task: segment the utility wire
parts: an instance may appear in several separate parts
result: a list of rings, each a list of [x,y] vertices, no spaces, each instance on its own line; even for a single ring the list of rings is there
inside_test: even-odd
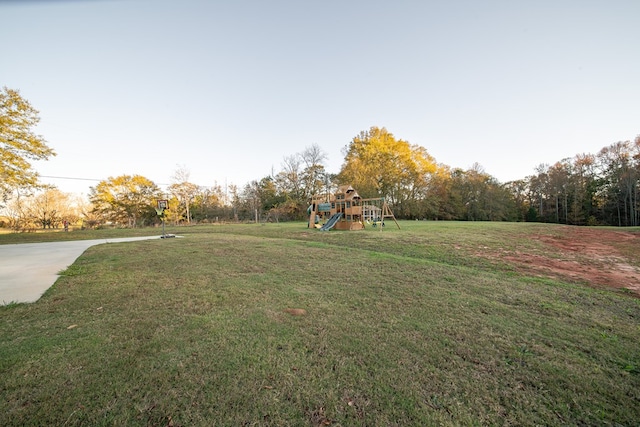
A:
[[[51,176],[49,176],[39,175],[39,177],[43,178],[62,179],[73,180],[92,181],[96,181],[98,182],[102,180],[87,178],[65,177]]]
[[[92,181],[97,182],[104,181],[99,179],[86,178],[70,177],[50,176],[39,175],[39,177],[43,178],[58,179],[74,180],[83,181]],[[171,184],[160,183],[156,183],[156,185],[161,185],[165,186]]]

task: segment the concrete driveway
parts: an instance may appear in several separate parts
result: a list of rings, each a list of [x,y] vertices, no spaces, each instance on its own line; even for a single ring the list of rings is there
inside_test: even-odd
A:
[[[5,305],[11,303],[28,303],[37,301],[48,288],[54,284],[58,277],[58,273],[74,263],[77,258],[88,248],[99,244],[125,242],[141,240],[159,239],[160,235],[150,237],[140,237],[54,242],[19,244],[0,245],[0,305]]]

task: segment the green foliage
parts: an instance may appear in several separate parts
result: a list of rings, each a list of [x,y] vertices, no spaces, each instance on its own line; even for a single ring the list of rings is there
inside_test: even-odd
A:
[[[398,218],[437,219],[446,219],[494,221],[515,220],[519,218],[511,193],[477,165],[466,171],[459,169],[450,170],[436,163],[425,148],[397,139],[384,128],[371,127],[369,131],[364,131],[354,138],[346,150],[345,161],[338,177],[339,182],[353,185],[363,197],[385,197],[392,206],[395,214]]]
[[[538,219],[542,221],[578,225],[592,225],[601,224],[621,226],[640,226],[640,136],[633,141],[621,141],[604,148],[597,154],[580,154],[571,159],[564,159],[550,166],[540,164],[535,175],[528,177],[527,197],[531,207],[535,209]]]
[[[204,187],[200,187],[200,191],[195,195],[191,208],[191,214],[193,219],[197,222],[209,222],[227,220],[233,219],[232,207],[226,204],[227,195],[220,186],[215,186],[210,188]]]
[[[193,183],[189,182],[190,173],[184,168],[180,168],[176,173],[171,184],[168,189],[169,191],[178,203],[175,207],[171,215],[175,215],[175,219],[176,223],[179,219],[184,219],[187,223],[191,223],[192,216],[191,209],[191,204],[199,193],[201,193],[201,188]]]
[[[327,157],[318,146],[314,144],[300,153],[285,157],[282,165],[283,169],[275,175],[265,177],[258,181],[255,180],[245,185],[241,195],[233,200],[233,209],[238,220],[254,220],[257,210],[259,219],[292,220],[302,220],[305,216],[306,211],[310,198],[314,195],[325,192],[332,178],[326,173],[323,163]]]
[[[151,223],[157,220],[155,209],[157,201],[161,196],[160,189],[151,180],[139,175],[123,175],[115,178],[111,177],[101,182],[90,190],[90,199],[93,205],[93,212],[101,216],[103,220],[132,227]]]
[[[437,168],[434,160],[423,147],[413,146],[402,140],[398,140],[384,128],[371,127],[368,131],[363,131],[353,139],[346,149],[345,161],[339,174],[338,178],[341,183],[353,185],[362,197],[386,197],[392,205],[399,205],[423,197],[429,177],[436,172]]]
[[[56,154],[47,144],[43,137],[35,134],[33,129],[39,121],[38,112],[28,101],[21,97],[19,91],[4,87],[0,92],[0,194],[4,199],[13,189],[21,187],[33,187],[37,185],[37,174],[32,169],[30,160],[45,160]]]
[[[283,171],[246,185],[241,193],[235,193],[233,204],[234,217],[241,220],[254,220],[256,210],[260,219],[274,213],[284,219],[303,219],[310,196],[328,191],[342,184],[350,184],[364,197],[385,197],[397,218],[479,221],[530,221],[552,222],[579,225],[608,225],[631,226],[640,224],[640,136],[633,141],[620,142],[604,149],[597,155],[581,154],[572,159],[565,159],[551,166],[542,165],[536,169],[537,174],[512,182],[500,183],[477,163],[467,170],[450,168],[435,161],[425,148],[396,138],[384,128],[373,127],[360,133],[344,148],[344,164],[336,177],[326,172],[322,163],[325,157],[317,146],[308,147],[304,152],[284,158]]]
[[[445,196],[444,204],[449,206],[454,215],[452,219],[475,221],[511,221],[519,219],[514,200],[506,186],[501,185],[492,177],[484,172],[479,165],[474,165],[474,167],[466,171],[459,169],[452,170],[448,191],[442,192]]]
[[[17,197],[13,198],[9,203],[9,207],[14,214],[15,220],[14,229],[24,229],[30,227],[45,229],[58,228],[62,227],[64,222],[73,223],[77,222],[79,216],[76,208],[74,207],[69,195],[61,192],[55,188],[48,188],[43,191],[33,195]]]

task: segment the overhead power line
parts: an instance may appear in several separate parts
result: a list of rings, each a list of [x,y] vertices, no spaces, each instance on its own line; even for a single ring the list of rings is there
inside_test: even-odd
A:
[[[43,178],[62,179],[73,180],[90,181],[94,181],[98,182],[102,180],[97,179],[87,178],[67,177],[51,176],[49,176],[39,175],[39,177]]]
[[[51,176],[40,175],[38,176],[42,178],[59,179],[73,180],[82,181],[90,181],[99,182],[104,180],[99,179],[87,178],[71,177]],[[161,183],[156,183],[157,185],[161,185],[165,186],[171,184]]]

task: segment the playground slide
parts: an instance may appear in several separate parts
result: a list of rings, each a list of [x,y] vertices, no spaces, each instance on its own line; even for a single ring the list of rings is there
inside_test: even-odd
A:
[[[320,230],[325,231],[327,231],[334,227],[337,222],[341,219],[342,215],[342,213],[335,213],[320,229]]]

